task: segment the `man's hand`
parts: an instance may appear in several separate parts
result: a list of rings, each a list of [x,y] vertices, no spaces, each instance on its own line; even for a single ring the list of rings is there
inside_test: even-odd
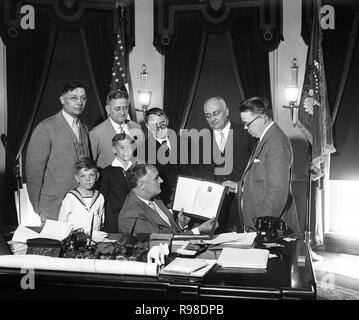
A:
[[[222,186],[227,187],[229,187],[229,192],[237,193],[236,192],[237,188],[237,183],[230,180],[226,180],[228,181],[224,181],[222,184]]]
[[[203,223],[197,227],[200,233],[201,234],[210,233],[212,229],[214,223],[216,224],[215,229],[217,229],[219,225],[217,221],[215,221],[215,218],[213,218]]]
[[[187,226],[191,219],[191,218],[184,215],[183,213],[184,209],[182,207],[177,216],[177,220],[181,227],[183,228]]]
[[[153,263],[153,262],[159,265],[161,265],[165,263],[165,255],[168,255],[169,253],[169,248],[167,243],[160,243],[160,245],[153,246],[149,251],[147,255],[147,263]]]

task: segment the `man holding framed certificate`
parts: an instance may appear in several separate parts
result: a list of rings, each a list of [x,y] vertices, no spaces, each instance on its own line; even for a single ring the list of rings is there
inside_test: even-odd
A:
[[[172,213],[157,196],[161,193],[161,186],[162,180],[155,166],[148,164],[137,164],[128,170],[127,175],[127,179],[131,189],[130,193],[127,196],[118,218],[118,227],[120,233],[148,233],[197,234],[209,234],[219,225],[214,217],[204,222],[192,230],[188,230],[188,224],[190,221],[190,217],[184,215],[181,209],[176,217]]]

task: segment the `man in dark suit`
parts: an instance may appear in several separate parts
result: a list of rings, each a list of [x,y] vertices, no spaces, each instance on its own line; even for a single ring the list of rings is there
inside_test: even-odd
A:
[[[291,186],[292,177],[293,155],[292,148],[289,140],[282,130],[272,119],[272,111],[268,99],[261,97],[255,97],[242,101],[239,107],[241,114],[242,123],[251,136],[259,139],[258,143],[247,164],[243,175],[239,182],[227,181],[222,184],[231,188],[231,191],[238,193],[238,203],[242,227],[247,226],[254,227],[253,218],[263,216],[272,216],[279,217],[280,215],[290,229],[295,232],[299,232],[299,227],[296,208]]]
[[[243,173],[251,152],[253,141],[241,125],[228,120],[229,110],[224,100],[220,97],[211,97],[205,101],[203,108],[205,118],[210,128],[210,139],[199,144],[200,156],[200,160],[198,165],[191,165],[193,176],[200,177],[220,183],[227,180],[239,180]],[[234,231],[239,226],[237,202],[234,195],[230,193],[225,198],[219,218],[219,227],[217,232],[223,232]],[[206,164],[203,155],[210,152],[211,163]]]
[[[142,138],[142,133],[140,125],[133,121],[128,119],[129,103],[129,97],[126,91],[111,91],[108,95],[106,109],[108,116],[108,118],[90,131],[90,137],[92,153],[98,167],[103,168],[111,164],[115,157],[113,152],[112,139],[115,135],[123,132],[135,139],[139,143]]]
[[[119,233],[169,233],[176,234],[185,232],[189,234],[196,234],[209,233],[212,229],[214,221],[213,219],[207,221],[192,230],[186,230],[191,218],[184,216],[181,210],[176,218],[160,199],[155,197],[160,194],[162,180],[155,166],[148,164],[135,164],[127,173],[127,177],[131,190],[127,196],[119,215],[118,220]]]
[[[26,160],[26,174],[29,197],[35,212],[39,214],[43,224],[48,219],[57,220],[62,201],[65,194],[78,185],[75,179],[76,170],[75,165],[79,159],[90,156],[88,132],[86,125],[82,124],[79,118],[85,108],[87,99],[85,89],[83,84],[75,82],[71,82],[64,85],[59,98],[63,107],[62,110],[55,115],[40,122],[33,132],[28,146]]]
[[[151,108],[146,112],[144,122],[146,126],[145,131],[146,133],[144,142],[138,149],[137,155],[140,160],[155,165],[163,181],[161,194],[159,196],[165,204],[166,206],[171,207],[175,190],[177,179],[179,174],[186,174],[184,167],[180,165],[180,143],[179,138],[175,131],[168,128],[168,117],[161,108]]]

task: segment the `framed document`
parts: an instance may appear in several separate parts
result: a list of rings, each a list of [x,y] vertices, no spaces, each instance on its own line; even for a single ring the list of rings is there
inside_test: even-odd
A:
[[[172,210],[180,211],[182,207],[185,214],[202,220],[208,220],[213,218],[217,219],[220,212],[223,201],[228,189],[220,184],[215,182],[208,181],[201,179],[179,175],[181,176],[178,177]]]

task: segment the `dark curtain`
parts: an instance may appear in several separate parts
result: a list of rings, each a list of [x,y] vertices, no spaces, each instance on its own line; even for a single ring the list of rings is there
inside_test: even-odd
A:
[[[176,41],[174,45],[166,55],[165,62],[164,106],[163,108],[169,118],[170,127],[177,131],[180,129],[183,118],[190,109],[196,88],[203,59],[206,38],[206,34],[201,25],[195,20],[181,20],[176,28]]]
[[[259,45],[258,39],[257,22],[252,16],[248,16],[235,20],[230,27],[230,32],[232,39],[233,49],[237,63],[238,69],[245,98],[248,98],[252,96],[263,95],[271,101],[270,80],[269,62],[268,53],[266,49]]]
[[[333,121],[333,127],[334,145],[337,151],[331,156],[330,169],[330,180],[359,180],[359,149],[354,147],[359,139],[359,131],[357,123],[359,115],[357,106],[357,102],[359,98],[358,90],[359,76],[357,70],[359,70],[359,25],[359,4],[354,1],[346,1],[339,3],[332,0],[323,2],[323,4],[329,4],[333,6],[335,10],[335,30],[324,30],[323,49],[327,80],[328,95]]]
[[[113,58],[115,46],[115,37],[113,27],[112,12],[105,14],[96,14],[89,18],[87,23],[81,31],[82,41],[83,39],[84,49],[89,68],[90,73],[98,102],[100,111],[105,120],[106,116],[104,107],[106,104],[106,97],[110,89],[112,64],[113,64]]]
[[[2,30],[2,38],[6,46],[7,91],[7,127],[8,149],[12,152],[15,157],[20,152],[24,144],[24,137],[28,134],[42,96],[50,66],[54,47],[56,40],[56,28],[52,25],[50,20],[44,12],[39,9],[36,13],[36,29],[32,30],[20,31],[19,39],[11,39],[6,36],[6,30]],[[14,200],[14,192],[16,188],[15,172],[13,160],[7,157],[6,161],[5,176],[5,186],[6,192],[5,207],[2,211],[4,224],[10,225],[16,224],[16,212]]]

